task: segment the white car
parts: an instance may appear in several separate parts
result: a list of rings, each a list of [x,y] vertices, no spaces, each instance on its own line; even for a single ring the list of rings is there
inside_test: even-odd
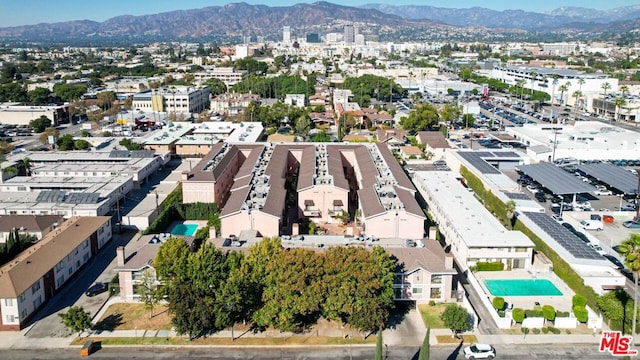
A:
[[[526,187],[530,192],[535,193],[539,191],[540,190],[536,187],[532,185],[527,185]]]
[[[595,230],[599,231],[604,229],[603,222],[601,221],[595,221],[584,220],[580,221],[580,227],[586,230]]]
[[[594,193],[595,195],[600,196],[604,196],[613,195],[612,191],[607,189],[600,189],[600,188],[594,191]]]
[[[486,344],[474,344],[463,349],[465,359],[491,359],[495,358],[496,354],[495,350],[492,345]]]
[[[607,254],[606,253],[602,247],[600,245],[592,243],[589,243],[589,246],[601,255]]]

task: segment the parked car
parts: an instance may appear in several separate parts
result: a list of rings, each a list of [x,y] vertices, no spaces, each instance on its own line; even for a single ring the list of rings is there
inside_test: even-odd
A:
[[[496,354],[495,348],[488,344],[474,344],[463,349],[465,359],[491,359],[495,358]]]
[[[98,282],[93,285],[87,289],[86,293],[85,291],[86,296],[91,297],[92,297],[107,291],[108,289],[108,283],[100,282]]]
[[[539,191],[538,187],[537,187],[534,185],[527,185],[526,187],[530,192],[535,193]]]
[[[637,209],[635,204],[625,204],[620,207],[620,211],[636,211],[636,209]]]
[[[623,226],[627,228],[640,228],[640,221],[625,221],[624,223],[623,221]]]
[[[570,231],[575,233],[576,231],[576,229],[569,223],[565,222],[561,224],[561,225]]]
[[[535,192],[534,197],[540,202],[546,202],[546,198],[544,193],[542,192]]]
[[[580,221],[580,227],[586,230],[595,230],[599,231],[604,229],[604,227],[602,221],[597,221],[584,220]]]
[[[612,191],[607,189],[598,189],[594,191],[594,194],[598,196],[606,196],[613,195]]]
[[[609,254],[604,254],[603,257],[604,257],[614,264],[619,269],[623,269],[624,267],[624,266],[620,260],[614,256]]]
[[[600,254],[604,256],[606,253],[603,248],[599,245],[598,244],[590,243],[589,246],[593,249]]]

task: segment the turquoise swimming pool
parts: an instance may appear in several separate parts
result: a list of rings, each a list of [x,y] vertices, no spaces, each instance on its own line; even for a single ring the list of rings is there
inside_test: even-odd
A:
[[[499,280],[485,280],[485,284],[490,293],[494,296],[563,296],[562,292],[550,281],[545,279],[501,279]]]
[[[170,232],[172,235],[189,236],[194,236],[198,228],[198,224],[186,224],[180,223],[173,226],[173,227]]]

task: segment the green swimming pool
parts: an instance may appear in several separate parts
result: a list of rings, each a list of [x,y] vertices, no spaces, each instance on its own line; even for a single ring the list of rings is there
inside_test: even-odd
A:
[[[188,224],[180,223],[173,226],[173,227],[170,232],[172,235],[187,236],[194,236],[198,228],[198,224]]]
[[[563,296],[562,292],[550,281],[545,279],[495,279],[493,280],[485,280],[485,284],[489,291],[494,296]]]

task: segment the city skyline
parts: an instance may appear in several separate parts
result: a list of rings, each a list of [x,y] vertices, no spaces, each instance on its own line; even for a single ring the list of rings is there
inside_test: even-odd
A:
[[[25,0],[18,2],[0,2],[0,21],[1,27],[32,25],[40,23],[51,23],[78,20],[89,20],[101,22],[113,17],[124,15],[131,15],[138,16],[180,10],[197,9],[212,6],[221,6],[240,1],[223,1],[214,3],[204,0],[185,0],[178,2],[167,0],[148,1],[142,0],[133,2],[122,0],[113,0],[102,9],[97,9],[95,3],[75,0],[64,0],[56,2],[41,0]],[[360,6],[366,4],[417,5],[451,8],[460,8],[481,7],[499,11],[508,9],[541,12],[549,11],[562,7],[579,7],[603,10],[626,6],[640,5],[639,1],[619,0],[613,0],[606,2],[598,0],[540,0],[536,2],[518,3],[515,7],[513,1],[507,0],[491,0],[487,1],[467,0],[457,0],[454,7],[449,0],[414,1],[410,0],[398,2],[386,0],[357,0],[349,3],[349,6]],[[260,4],[271,6],[288,6],[300,3],[312,3],[317,1],[286,0],[258,1],[247,0],[243,2],[255,5]]]

